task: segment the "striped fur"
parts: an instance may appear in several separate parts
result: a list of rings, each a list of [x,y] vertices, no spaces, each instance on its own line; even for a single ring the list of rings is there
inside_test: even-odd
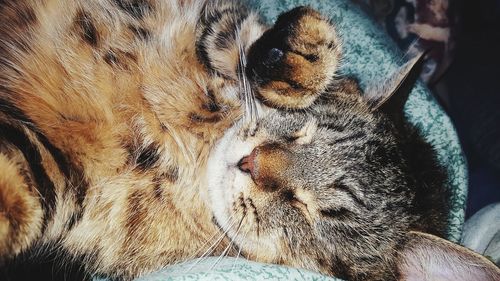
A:
[[[267,63],[269,58],[249,62],[252,66],[246,67],[245,54],[252,50],[269,48],[256,41],[269,28],[263,25],[257,15],[236,1],[78,0],[6,0],[0,3],[0,119],[0,259],[6,259],[35,248],[58,248],[76,258],[83,258],[87,271],[118,277],[130,277],[196,255],[208,238],[221,232],[206,205],[207,190],[203,182],[207,159],[214,144],[230,126],[242,116],[240,105],[243,88],[250,92],[249,82],[262,101],[273,107],[300,108],[308,106],[330,81],[336,66],[337,49],[320,50],[318,66],[326,71],[315,88],[303,73],[277,72],[272,79],[286,81],[288,76],[297,85],[308,85],[307,100],[289,85],[274,87],[269,79],[262,80],[261,63]],[[314,11],[302,7],[282,19],[280,23],[300,26],[321,27],[319,35],[330,36],[328,42],[335,39],[333,27]],[[287,40],[299,34],[281,34],[280,40],[288,41],[285,55],[299,59],[307,54],[299,50],[304,42],[318,40],[315,36],[298,42]],[[287,70],[312,66],[305,60],[304,64],[288,65]],[[252,74],[247,81],[245,70]],[[225,247],[225,238],[218,247]]]
[[[444,227],[443,176],[435,161],[431,148],[421,143],[415,131],[396,132],[388,117],[371,111],[353,81],[334,78],[340,55],[340,47],[333,25],[311,8],[299,7],[281,15],[273,27],[263,25],[256,14],[236,1],[212,0],[0,0],[0,183],[0,267],[13,257],[39,251],[55,252],[67,260],[81,260],[86,272],[121,279],[129,279],[173,263],[207,254],[243,255],[254,260],[291,265],[356,280],[394,280],[400,275],[396,266],[397,251],[403,247],[410,228],[442,235]],[[224,177],[235,174],[248,185],[233,187]],[[224,220],[223,205],[227,201],[234,216]],[[238,188],[251,190],[251,195],[234,193]],[[242,240],[237,237],[242,228],[248,235]],[[418,253],[406,260],[412,264],[419,257]],[[238,225],[230,221],[242,215]],[[339,177],[340,167],[349,171]],[[412,245],[425,240],[412,238]],[[352,204],[338,208],[346,200]]]
[[[204,190],[199,175],[203,173],[208,154],[215,141],[240,115],[236,70],[239,60],[236,39],[247,49],[266,28],[258,22],[257,16],[235,3],[191,1],[116,0],[100,1],[25,0],[0,2],[0,54],[0,258],[6,259],[35,247],[60,247],[75,257],[82,257],[88,271],[118,277],[131,277],[196,254],[208,238],[219,232],[203,200]],[[217,17],[206,13],[225,15]]]

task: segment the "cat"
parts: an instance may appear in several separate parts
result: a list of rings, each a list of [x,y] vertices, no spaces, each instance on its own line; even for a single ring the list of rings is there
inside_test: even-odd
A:
[[[403,119],[402,106],[413,81],[412,67],[404,67],[403,76],[381,94],[364,98],[353,79],[336,76],[342,49],[333,24],[316,11],[303,6],[282,14],[271,28],[262,23],[257,14],[236,1],[73,0],[15,1],[0,1],[0,151],[0,264],[30,251],[62,251],[71,259],[79,259],[89,274],[127,280],[180,261],[205,255],[242,255],[252,260],[295,266],[351,280],[419,280],[437,273],[429,261],[451,269],[447,277],[466,280],[471,276],[498,281],[498,269],[482,257],[442,239],[445,230],[446,194],[443,187],[444,177],[431,149]],[[407,65],[418,65],[419,59]]]

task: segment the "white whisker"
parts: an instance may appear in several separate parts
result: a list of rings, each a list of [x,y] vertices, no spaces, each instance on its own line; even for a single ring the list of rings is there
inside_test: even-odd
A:
[[[238,247],[238,252],[235,260],[231,268],[231,273],[236,265],[237,261],[241,254],[241,250],[245,241],[246,237],[250,231],[250,228],[249,228],[244,235],[241,236],[240,240],[241,240]]]
[[[188,257],[182,260],[180,260],[172,264],[168,265],[168,267],[179,266],[183,265],[191,261],[204,249],[207,244],[211,243],[215,239],[216,241],[212,244],[210,246],[201,256],[197,258],[197,262],[193,265],[189,267],[188,271],[192,270],[201,260],[205,258],[205,255],[208,255],[211,248],[217,243],[221,240],[221,236],[223,238],[225,234],[223,233],[221,234],[217,232],[207,239],[203,245],[194,253]],[[232,216],[228,218],[227,219],[224,223],[225,224],[232,220],[233,218]],[[180,266],[179,268],[173,271],[175,273],[183,269]]]
[[[228,232],[237,221],[233,221],[227,228],[219,237],[216,242],[215,242],[199,257],[193,265],[188,268],[187,272],[191,271],[195,266],[199,264],[199,262],[205,259],[209,255],[213,252],[226,236]]]
[[[220,238],[220,233],[216,232],[204,242],[202,246],[195,252],[188,257],[184,259],[178,261],[168,266],[170,267],[171,266],[182,265],[189,262],[196,257],[204,248],[205,250],[205,246],[215,240],[219,240]],[[230,217],[223,223],[226,224],[231,220],[234,218],[232,217]],[[209,249],[214,245],[212,245],[207,249]],[[203,256],[203,255],[199,257],[200,258],[204,257]]]
[[[255,96],[245,71],[247,63],[244,47],[239,36],[239,29],[236,35],[236,39],[238,47],[239,65],[237,72],[239,87],[240,97],[242,100],[244,112],[244,121],[250,132],[255,129],[258,117],[258,108],[257,108]]]
[[[223,257],[225,257],[234,243],[234,239],[231,238],[231,240],[229,244],[224,250],[215,262],[210,268],[209,270],[212,270],[220,261]],[[235,233],[235,237],[236,239],[238,235],[240,230],[241,230],[242,223],[245,217],[245,215],[244,214],[240,221],[236,231]]]

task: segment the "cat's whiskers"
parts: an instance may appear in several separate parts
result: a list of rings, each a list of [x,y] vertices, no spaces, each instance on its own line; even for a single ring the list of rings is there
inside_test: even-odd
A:
[[[231,228],[235,225],[237,221],[233,220],[233,221],[227,228],[209,248],[199,257],[193,265],[188,268],[187,272],[189,272],[203,260],[205,260],[220,244],[227,235],[227,234]],[[230,221],[234,218],[230,216]]]
[[[230,242],[229,244],[224,250],[214,263],[210,268],[209,270],[211,270],[219,263],[222,258],[226,257],[228,253],[230,248],[236,243],[233,242],[235,242],[233,238],[230,238]],[[241,219],[238,226],[234,236],[236,240],[236,238],[237,238],[242,226],[242,223],[246,216],[245,212]]]
[[[181,260],[176,261],[176,262],[169,265],[167,267],[180,266],[189,262],[196,257],[199,253],[205,249],[205,246],[215,240],[218,241],[220,238],[221,233],[215,232],[212,236],[208,238],[202,246],[190,256]],[[210,248],[214,246],[213,245],[212,243],[211,246],[206,250],[205,250],[204,254],[198,258],[198,260],[203,258],[203,255],[205,255]],[[224,223],[225,224],[229,223],[233,218],[231,215],[230,217],[228,217]],[[176,272],[182,269],[183,268],[178,268],[180,269],[173,271]],[[192,269],[192,268],[193,267],[189,268]]]
[[[245,51],[243,46],[242,41],[239,36],[239,29],[236,32],[236,40],[238,47],[238,52],[239,60],[238,65],[237,72],[239,87],[240,97],[243,103],[244,117],[244,123],[247,128],[248,132],[253,132],[256,126],[258,118],[258,110],[255,97],[252,88],[245,72],[247,61]]]
[[[231,273],[236,265],[238,258],[240,257],[243,246],[245,244],[246,238],[251,229],[249,227],[246,232],[242,235],[240,237],[236,237],[236,239],[240,238],[240,242],[238,246],[238,250],[237,255],[231,268]]]
[[[182,263],[186,262],[194,258],[204,249],[207,244],[211,243],[214,239],[216,240],[220,239],[220,234],[216,232],[211,237],[207,239],[203,245],[194,253],[183,261]],[[225,224],[224,225],[228,223],[235,218],[233,216],[229,216],[223,224]],[[233,224],[234,226],[234,223]]]

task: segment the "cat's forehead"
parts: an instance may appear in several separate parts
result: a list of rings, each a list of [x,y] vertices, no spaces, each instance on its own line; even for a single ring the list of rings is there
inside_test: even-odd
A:
[[[385,123],[383,119],[370,112],[363,110],[364,108],[355,103],[347,105],[341,103],[338,105],[330,105],[328,109],[315,109],[308,111],[295,112],[277,111],[275,110],[270,113],[263,116],[259,121],[259,129],[264,130],[271,137],[284,137],[289,140],[304,136],[309,136],[308,141],[303,143],[309,143],[313,141],[318,145],[333,142],[333,139],[340,136],[346,136],[353,132],[353,140],[357,138],[369,138],[378,133]]]
[[[395,137],[383,118],[378,118],[370,113],[353,110],[345,110],[345,104],[343,110],[332,110],[328,112],[284,112],[276,111],[263,117],[258,130],[262,132],[262,143],[279,143],[281,148],[287,150],[287,160],[293,164],[286,168],[286,175],[289,186],[295,188],[301,188],[315,192],[318,196],[328,198],[337,186],[356,185],[361,189],[365,186],[358,179],[373,177],[375,170],[383,170],[395,163],[386,159],[382,163],[379,156],[396,154]]]

